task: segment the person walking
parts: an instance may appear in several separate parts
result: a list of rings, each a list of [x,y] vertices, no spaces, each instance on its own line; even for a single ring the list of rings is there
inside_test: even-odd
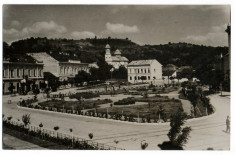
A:
[[[230,120],[229,116],[227,116],[226,123],[226,132],[230,133]]]

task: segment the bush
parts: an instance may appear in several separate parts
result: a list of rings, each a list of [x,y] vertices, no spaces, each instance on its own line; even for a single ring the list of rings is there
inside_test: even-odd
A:
[[[116,102],[114,102],[114,105],[126,105],[135,104],[135,100],[133,98],[129,97],[130,98],[126,98],[122,100],[120,100]]]
[[[85,92],[81,93],[77,93],[69,96],[69,98],[74,99],[72,98],[77,98],[75,99],[79,100],[82,98],[80,97],[87,99],[98,97],[101,97],[99,96],[101,95],[90,92]]]

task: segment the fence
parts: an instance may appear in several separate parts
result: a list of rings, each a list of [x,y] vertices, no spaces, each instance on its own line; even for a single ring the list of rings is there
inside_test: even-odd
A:
[[[28,126],[28,128],[26,128],[25,129],[24,124],[14,121],[4,120],[3,118],[3,127],[9,128],[14,130],[19,131],[22,133],[24,133],[34,137],[38,137],[41,139],[54,142],[60,144],[62,144],[69,147],[70,148],[76,149],[91,150],[125,150],[123,149],[112,146],[107,145],[90,140],[88,140],[74,136],[58,132],[50,130],[39,128],[41,127],[32,126]]]

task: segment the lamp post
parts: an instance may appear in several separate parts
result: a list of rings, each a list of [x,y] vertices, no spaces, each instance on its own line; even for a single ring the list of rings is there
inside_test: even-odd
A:
[[[114,68],[113,68],[109,71],[111,71],[111,81],[112,79],[112,73],[114,70]]]

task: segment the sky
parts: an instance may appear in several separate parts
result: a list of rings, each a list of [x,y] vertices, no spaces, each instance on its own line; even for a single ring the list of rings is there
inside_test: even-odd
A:
[[[3,40],[10,44],[14,41],[31,37],[65,38],[72,39],[80,39],[97,37],[102,38],[110,36],[112,38],[128,38],[134,42],[141,45],[148,44],[152,45],[163,44],[170,42],[184,42],[210,46],[228,46],[227,36],[225,30],[230,21],[230,5],[3,5]]]

